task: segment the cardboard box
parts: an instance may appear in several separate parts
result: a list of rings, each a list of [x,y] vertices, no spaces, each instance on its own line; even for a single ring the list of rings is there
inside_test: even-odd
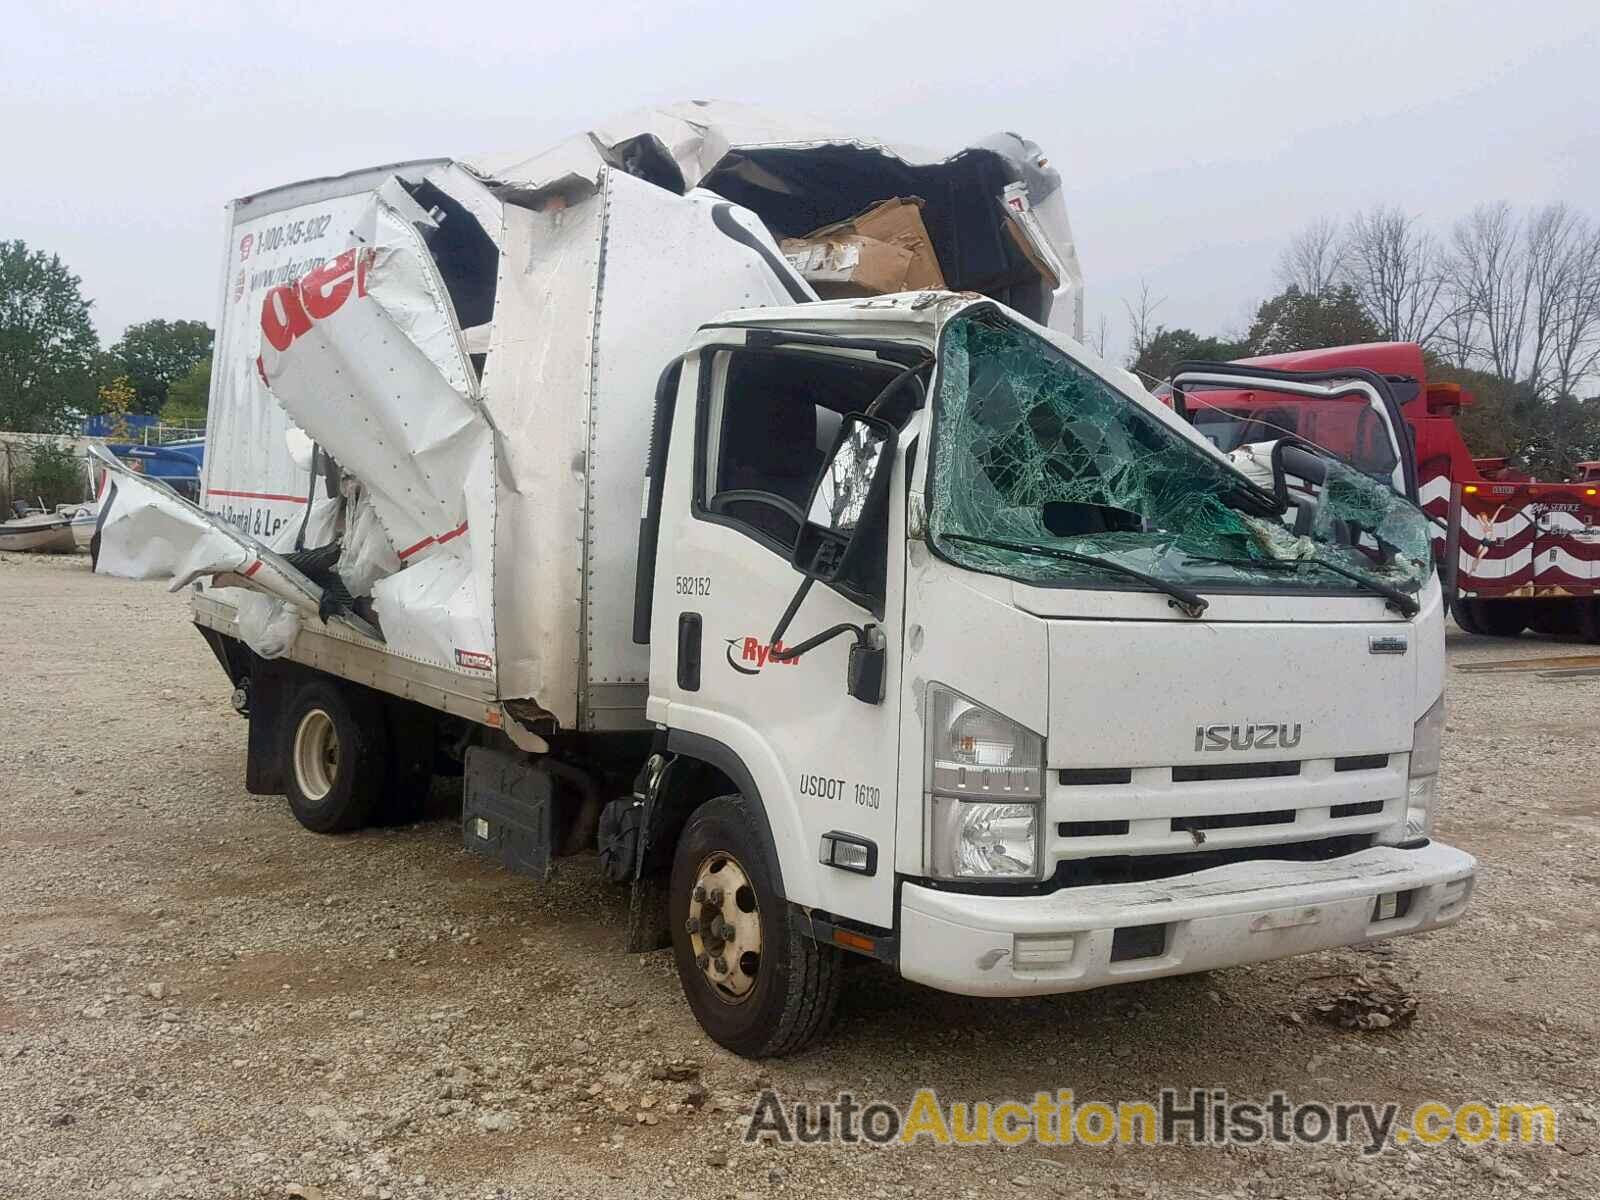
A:
[[[913,197],[885,200],[848,219],[819,229],[801,238],[784,239],[779,246],[787,259],[823,298],[858,297],[946,287],[945,281],[921,214],[923,200]]]

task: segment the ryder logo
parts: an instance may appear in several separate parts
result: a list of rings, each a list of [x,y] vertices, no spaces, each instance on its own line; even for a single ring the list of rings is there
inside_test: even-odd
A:
[[[787,649],[782,642],[766,643],[752,637],[724,639],[727,645],[726,656],[729,665],[737,672],[744,675],[757,675],[769,661],[782,666],[799,665],[800,656],[790,659],[771,659],[774,649],[781,653]]]
[[[241,262],[249,258],[253,247],[254,235],[250,233],[246,233],[241,239],[240,244],[240,254]]]
[[[363,298],[367,295],[367,274],[374,256],[370,249],[350,249],[310,271],[296,282],[275,287],[264,297],[261,315],[262,336],[273,349],[281,353],[311,329],[313,322],[327,319],[339,310],[353,294]],[[265,379],[265,365],[258,359],[258,369]]]

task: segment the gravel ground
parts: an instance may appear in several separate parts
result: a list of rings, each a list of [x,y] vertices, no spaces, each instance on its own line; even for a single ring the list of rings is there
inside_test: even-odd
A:
[[[0,558],[0,1197],[730,1197],[1067,1196],[1595,1196],[1600,1190],[1597,862],[1600,675],[1451,671],[1441,834],[1482,860],[1477,898],[1462,925],[1438,935],[1058,999],[982,1003],[926,991],[871,965],[852,972],[836,1034],[799,1058],[755,1065],[730,1056],[703,1038],[684,1005],[668,956],[620,953],[624,898],[577,859],[544,891],[464,854],[450,819],[329,839],[300,830],[283,801],[243,792],[245,725],[229,710],[227,683],[186,618],[186,601],[154,585],[91,577],[84,559]],[[1163,1086],[1224,1086],[1234,1097],[1393,1101],[1548,1100],[1562,1113],[1560,1146],[1394,1149],[1366,1158],[1353,1148],[786,1148],[742,1143],[743,1119],[767,1085],[787,1099],[821,1099],[842,1090],[904,1104],[924,1085],[948,1099],[996,1100],[1070,1087],[1078,1098],[1149,1100]],[[1418,999],[1409,1028],[1345,1033],[1315,1020],[1314,1000],[1357,975],[1395,981]],[[1542,639],[1480,642],[1451,631],[1452,666],[1591,651]]]

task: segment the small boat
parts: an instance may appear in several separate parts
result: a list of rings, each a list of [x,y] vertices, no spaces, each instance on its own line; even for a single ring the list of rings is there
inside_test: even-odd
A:
[[[69,518],[76,548],[80,550],[88,550],[98,523],[98,509],[96,505],[58,505],[57,513]]]
[[[41,553],[73,553],[77,549],[71,517],[54,513],[37,513],[0,523],[0,551],[15,551]]]

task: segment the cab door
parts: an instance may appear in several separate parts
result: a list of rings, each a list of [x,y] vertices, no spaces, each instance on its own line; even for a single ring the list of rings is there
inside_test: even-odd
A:
[[[785,662],[774,658],[772,636],[804,578],[790,563],[815,483],[846,413],[861,412],[904,367],[848,339],[790,344],[747,344],[748,331],[725,330],[686,359],[673,418],[661,508],[651,622],[651,714],[686,751],[713,745],[742,764],[770,826],[788,900],[885,927],[892,919],[904,556],[889,549],[904,546],[905,461],[895,447],[885,543],[870,549],[884,561],[881,595],[851,596],[819,581],[794,611],[784,639],[790,647],[843,622],[865,628],[887,650],[882,702],[856,700],[845,690],[853,635],[846,633]],[[870,847],[869,870],[849,870],[820,862],[824,834],[839,834]]]

